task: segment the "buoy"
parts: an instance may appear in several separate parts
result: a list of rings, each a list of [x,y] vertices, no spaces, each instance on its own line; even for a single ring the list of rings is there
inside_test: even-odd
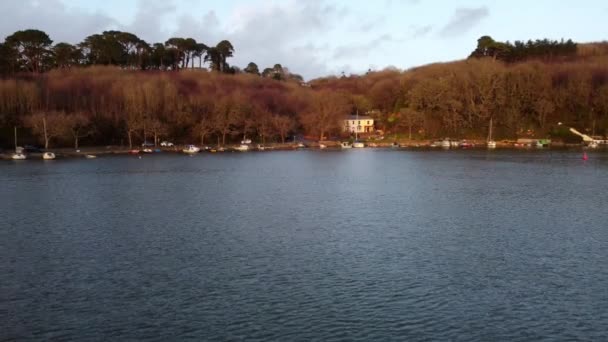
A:
[[[588,160],[588,156],[586,152],[584,152],[583,156],[583,160]]]

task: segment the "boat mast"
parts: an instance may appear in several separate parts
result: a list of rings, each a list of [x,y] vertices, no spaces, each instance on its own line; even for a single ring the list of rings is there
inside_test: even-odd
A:
[[[17,148],[17,126],[14,126],[14,137],[15,151]]]
[[[488,137],[487,141],[491,141],[492,139],[492,125],[493,121],[492,123],[493,118],[491,116],[490,120],[489,129]]]

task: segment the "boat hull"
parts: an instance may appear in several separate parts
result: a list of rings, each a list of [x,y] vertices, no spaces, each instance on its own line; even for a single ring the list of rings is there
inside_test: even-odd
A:
[[[46,160],[54,160],[56,157],[54,153],[50,152],[45,152],[43,155],[43,159]]]

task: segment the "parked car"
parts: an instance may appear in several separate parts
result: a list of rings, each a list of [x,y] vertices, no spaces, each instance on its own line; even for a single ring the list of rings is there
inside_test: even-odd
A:
[[[171,142],[167,141],[162,141],[160,145],[164,147],[171,147],[175,145]]]

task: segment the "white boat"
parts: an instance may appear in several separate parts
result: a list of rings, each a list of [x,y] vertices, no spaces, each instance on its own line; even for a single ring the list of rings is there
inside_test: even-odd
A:
[[[323,144],[319,144],[319,148],[322,149],[326,149],[327,147],[327,145]]]
[[[441,141],[441,147],[446,148],[450,148],[451,144],[450,140],[449,139],[445,139]]]
[[[245,152],[243,151],[248,151],[250,148],[248,144],[242,144],[234,148],[236,151]]]
[[[461,142],[460,142],[456,140],[451,140],[450,143],[450,147],[460,147]]]
[[[183,153],[192,154],[200,152],[200,148],[194,145],[188,145],[181,151],[185,152]]]
[[[365,147],[364,143],[359,141],[355,141],[352,146],[354,148],[363,148]]]
[[[488,135],[487,142],[487,148],[490,149],[495,149],[496,147],[496,143],[492,138],[493,119],[494,118],[490,118]]]
[[[595,141],[591,141],[587,146],[588,148],[592,148],[594,149],[599,147],[599,144]]]
[[[86,154],[85,157],[85,158],[90,159],[94,159],[98,157],[95,155],[90,154]]]
[[[142,151],[145,153],[153,153],[154,151],[150,148],[144,148]]]
[[[14,160],[24,160],[27,158],[23,151],[25,151],[23,147],[17,146],[17,128],[15,125],[14,130],[14,135],[15,149],[15,153],[11,155],[11,158]]]
[[[342,149],[349,149],[353,147],[349,142],[341,142],[341,145],[340,145]]]
[[[19,152],[12,154],[11,158],[14,160],[24,160],[26,159],[26,155],[20,152]]]
[[[43,155],[43,159],[46,160],[54,160],[56,157],[54,153],[52,152],[45,152]]]
[[[267,148],[266,147],[260,144],[257,145],[257,150],[262,151],[263,151]]]

